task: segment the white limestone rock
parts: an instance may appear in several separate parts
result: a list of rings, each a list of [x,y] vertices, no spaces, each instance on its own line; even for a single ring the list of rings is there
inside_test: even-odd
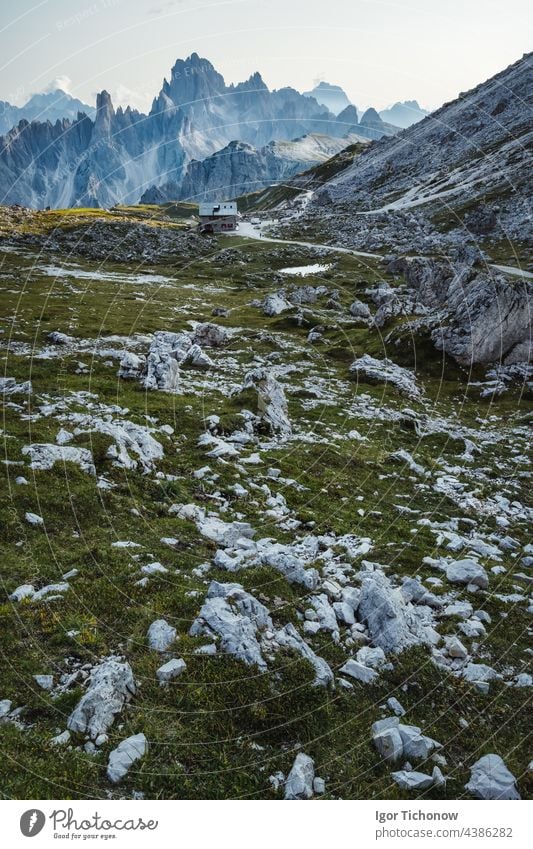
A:
[[[412,771],[401,770],[401,771],[392,772],[391,777],[402,790],[425,790],[433,786],[434,782],[433,776],[412,770]]]
[[[304,800],[312,798],[314,790],[313,785],[315,774],[314,762],[311,757],[303,753],[298,753],[285,783],[285,800]]]
[[[5,719],[11,711],[12,707],[12,701],[8,699],[0,700],[0,720]]]
[[[486,571],[477,561],[470,559],[461,559],[463,560],[453,561],[446,566],[446,577],[449,582],[465,585],[472,584],[483,589],[488,588],[488,577]]]
[[[82,471],[95,476],[96,474],[93,457],[91,451],[87,448],[63,445],[40,443],[23,446],[22,453],[29,456],[30,460],[30,468],[37,470],[49,470],[58,462],[62,463],[71,462],[79,466]]]
[[[300,635],[292,623],[288,623],[283,628],[276,632],[274,639],[279,646],[296,651],[313,666],[315,673],[315,677],[314,682],[315,686],[327,687],[333,684],[334,679],[333,672],[325,660],[316,654]]]
[[[181,658],[174,658],[164,664],[157,670],[156,675],[161,685],[180,676],[186,670],[186,662]]]
[[[39,687],[44,690],[49,691],[53,688],[54,680],[52,675],[34,675],[33,677]]]
[[[130,352],[126,351],[120,361],[117,376],[123,379],[138,379],[146,365],[146,357]]]
[[[230,332],[225,328],[219,325],[212,323],[200,323],[195,326],[192,341],[194,345],[208,347],[220,347],[226,345],[230,339]]]
[[[378,360],[368,354],[364,355],[354,361],[350,367],[351,374],[371,384],[392,384],[399,392],[415,399],[421,397],[421,392],[417,386],[414,374],[409,370],[399,366],[389,359]]]
[[[373,669],[353,659],[349,659],[339,670],[340,673],[347,675],[364,684],[373,683],[378,679],[378,673]]]
[[[115,784],[120,782],[125,776],[133,764],[147,753],[148,745],[148,741],[143,733],[139,733],[124,740],[115,749],[110,752],[107,770],[107,776],[110,782]]]
[[[446,651],[451,658],[457,658],[461,660],[465,660],[469,654],[462,642],[454,635],[450,636],[446,636],[445,641]]]
[[[385,653],[398,653],[411,646],[423,644],[432,645],[435,641],[435,632],[432,626],[432,617],[429,607],[414,606],[406,602],[401,592],[393,586],[389,579],[382,571],[376,569],[362,574],[362,583],[357,615],[360,621],[366,624],[371,639],[374,645],[382,648]]]
[[[375,747],[382,758],[387,761],[396,762],[402,757],[403,751],[403,743],[399,731],[399,719],[396,717],[390,717],[376,722],[372,725],[372,737]]]
[[[246,375],[243,385],[243,389],[252,387],[256,389],[258,398],[258,413],[264,422],[268,425],[272,432],[284,437],[290,436],[292,432],[292,426],[288,417],[288,409],[284,391],[280,383],[268,369],[262,368],[256,368]]]
[[[249,665],[256,665],[262,670],[267,670],[266,662],[262,656],[260,641],[261,633],[267,630],[275,631],[269,612],[266,607],[249,594],[238,584],[224,584],[214,581],[209,586],[206,599],[197,618],[193,622],[189,633],[193,636],[205,635],[213,637],[219,637],[222,650]]]
[[[469,781],[464,787],[477,799],[492,800],[517,800],[521,798],[516,785],[516,779],[508,769],[500,756],[496,754],[487,754],[479,759],[471,768],[471,773]]]
[[[433,739],[423,735],[420,728],[416,726],[405,725],[399,724],[398,729],[402,741],[404,758],[425,760],[438,745]]]
[[[35,586],[28,584],[23,584],[18,587],[10,594],[9,599],[18,602],[26,598],[32,598],[35,594]]]
[[[485,664],[471,662],[463,670],[463,677],[468,681],[472,683],[483,682],[488,683],[494,680],[499,680],[502,676],[491,667]]]
[[[44,519],[39,515],[32,512],[25,512],[25,519],[28,524],[35,526],[40,526],[44,525]]]
[[[287,310],[292,309],[293,305],[281,294],[277,293],[273,293],[266,296],[263,301],[262,306],[264,314],[270,317],[276,316]]]
[[[90,675],[87,690],[69,717],[67,724],[68,729],[73,732],[88,735],[94,740],[101,734],[105,734],[117,715],[136,693],[136,687],[132,670],[129,664],[118,659],[112,657],[105,660],[93,669]]]
[[[147,633],[148,647],[161,653],[166,652],[175,640],[177,633],[176,629],[163,619],[157,619],[150,626]]]

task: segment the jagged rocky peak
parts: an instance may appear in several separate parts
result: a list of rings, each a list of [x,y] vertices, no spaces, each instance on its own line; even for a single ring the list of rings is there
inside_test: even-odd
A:
[[[186,60],[177,59],[171,70],[171,79],[169,84],[165,79],[161,93],[167,95],[176,106],[187,105],[199,100],[216,96],[225,92],[226,88],[223,76],[218,73],[210,61],[201,57],[196,53],[192,53]]]
[[[93,140],[94,140],[111,133],[111,126],[115,113],[110,94],[105,90],[97,94],[96,107],[96,115],[93,134]]]
[[[381,110],[379,114],[383,121],[388,122],[402,128],[406,128],[421,120],[429,113],[419,105],[418,100],[407,100],[402,102],[397,102],[385,110]]]
[[[229,88],[237,92],[247,91],[254,92],[269,91],[268,87],[264,81],[260,73],[257,71],[250,76],[248,80],[239,83],[235,85],[232,84]]]
[[[384,123],[380,117],[378,113],[375,108],[369,107],[364,113],[361,118],[360,124],[363,126],[378,128],[382,128]]]
[[[339,115],[346,107],[350,105],[350,101],[343,89],[338,85],[331,84],[325,81],[322,81],[308,92],[304,92],[304,96],[313,98],[321,105],[325,106],[335,115]]]
[[[338,122],[344,124],[348,127],[354,126],[358,125],[359,121],[357,109],[353,104],[349,104],[343,111],[338,114],[337,119]]]

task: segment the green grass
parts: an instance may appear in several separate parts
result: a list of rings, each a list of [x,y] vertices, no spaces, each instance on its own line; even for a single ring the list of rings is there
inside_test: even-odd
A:
[[[443,743],[449,784],[429,796],[452,799],[462,795],[470,763],[488,750],[500,753],[519,780],[522,796],[532,796],[526,770],[529,691],[493,684],[488,697],[435,669],[426,650],[404,652],[374,687],[327,691],[312,686],[313,671],[300,657],[280,652],[264,674],[220,653],[212,658],[193,654],[205,640],[187,635],[211,579],[239,581],[268,605],[276,625],[295,622],[308,605],[307,594],[271,568],[258,567],[233,575],[214,568],[204,579],[194,569],[212,558],[216,546],[200,536],[194,524],[168,514],[170,504],[193,502],[212,509],[220,495],[263,535],[290,542],[294,535],[277,527],[266,513],[264,492],[250,487],[248,496],[238,499],[230,489],[235,482],[268,484],[273,492],[282,491],[293,514],[313,533],[350,533],[372,538],[374,547],[368,557],[402,575],[436,575],[421,559],[442,554],[433,532],[415,522],[424,515],[442,522],[464,514],[457,505],[390,460],[390,453],[403,447],[429,470],[462,463],[463,442],[438,433],[419,439],[406,418],[391,422],[364,418],[355,403],[363,392],[379,407],[453,417],[466,427],[477,428],[492,415],[500,416],[499,428],[523,427],[531,404],[514,389],[491,407],[468,388],[468,373],[446,360],[423,338],[414,347],[385,346],[381,335],[350,322],[347,306],[384,275],[376,263],[340,254],[329,273],[304,281],[339,289],[345,321],[318,303],[301,327],[293,314],[268,319],[250,301],[278,288],[272,277],[278,268],[313,261],[312,250],[221,237],[214,253],[178,267],[169,263],[143,269],[169,278],[164,287],[98,279],[101,269],[138,274],[138,266],[70,260],[96,276],[86,279],[48,277],[40,267],[46,259],[30,252],[0,255],[0,314],[4,319],[3,374],[33,383],[31,407],[17,394],[7,400],[0,425],[4,430],[0,513],[4,550],[0,571],[4,593],[0,607],[1,693],[23,708],[24,728],[0,724],[2,794],[9,798],[105,798],[139,791],[152,798],[276,798],[267,777],[280,769],[287,774],[298,746],[315,758],[317,773],[326,779],[328,798],[402,798],[370,742],[370,729],[387,697],[395,694],[408,710],[406,719]],[[237,331],[226,350],[212,353],[217,363],[230,356],[244,373],[256,354],[296,367],[286,381],[290,417],[297,431],[314,435],[315,441],[295,439],[262,452],[263,464],[240,476],[234,465],[209,460],[197,443],[207,415],[218,414],[226,433],[239,426],[241,408],[254,409],[254,393],[230,394],[223,386],[230,373],[219,368],[220,386],[188,371],[181,394],[145,392],[137,382],[117,379],[117,361],[82,352],[49,359],[19,355],[17,344],[39,352],[52,329],[83,338],[188,329],[188,320],[212,320],[212,307],[229,307],[229,317],[214,320]],[[166,452],[156,471],[177,477],[174,481],[117,468],[108,456],[109,438],[94,433],[77,435],[72,443],[92,449],[97,470],[115,485],[110,491],[95,488],[95,479],[70,464],[41,472],[22,467],[22,447],[31,442],[53,442],[61,424],[54,416],[34,416],[45,401],[67,400],[71,411],[84,412],[84,403],[69,401],[77,391],[94,392],[99,403],[127,408],[126,418],[142,425],[148,416],[174,428],[174,435],[155,434]],[[55,700],[35,685],[33,674],[67,674],[72,660],[92,664],[111,652],[127,656],[139,685],[138,694],[114,725],[100,755],[51,748],[48,741],[61,730],[83,690],[77,686]],[[524,668],[527,621],[522,605],[506,605],[493,597],[484,603],[494,622],[481,646],[493,666]],[[354,357],[366,352],[416,367],[426,400],[414,403],[388,388],[351,383],[347,368]],[[505,441],[485,446],[475,465],[489,470],[477,486],[480,495],[512,483],[515,498],[527,502],[529,480],[512,474],[515,446],[525,450],[524,437],[510,431]],[[157,617],[165,617],[180,633],[175,653],[186,658],[187,672],[166,688],[159,688],[154,673],[162,660],[146,647],[146,629]],[[121,739],[143,730],[150,742],[149,753],[116,789],[104,777],[108,753]],[[6,595],[21,583],[48,584],[75,567],[80,572],[60,601],[12,604]],[[159,211],[135,207],[108,213],[89,210],[53,214],[56,223],[129,215],[145,220]],[[312,645],[336,668],[346,655],[323,634]],[[328,389],[338,380],[343,392],[336,406],[312,402],[320,380]],[[170,571],[139,587],[141,564],[160,560]],[[512,592],[519,560],[506,556],[503,562],[512,571],[498,580],[498,592]],[[278,485],[264,475],[270,465],[305,488]],[[318,346],[305,345],[310,325],[325,324],[324,341]],[[20,224],[25,231],[41,232],[48,212]],[[23,520],[26,510],[43,515],[45,528],[33,528]],[[485,534],[497,529],[493,517],[473,514]],[[132,539],[143,546],[135,551],[112,548],[112,541]],[[529,530],[517,521],[508,532],[525,544]],[[208,463],[219,478],[195,479],[194,471]],[[354,428],[367,437],[365,442],[344,438]],[[89,364],[89,374],[76,374],[78,360]],[[178,538],[177,549],[161,543],[163,537]],[[440,631],[455,632],[457,623],[445,622]],[[28,487],[14,484],[18,474],[27,476]]]

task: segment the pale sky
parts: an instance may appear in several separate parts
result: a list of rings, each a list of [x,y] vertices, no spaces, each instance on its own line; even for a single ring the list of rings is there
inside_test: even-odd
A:
[[[258,69],[271,89],[290,85],[303,92],[320,79],[342,86],[356,106],[382,108],[398,100],[417,99],[422,105],[432,109],[491,76],[532,49],[527,37],[533,30],[533,5],[526,0],[366,0],[16,0],[0,0],[0,99],[21,105],[33,92],[45,90],[54,79],[83,101],[94,104],[96,92],[104,88],[111,92],[115,105],[128,103],[146,111],[177,57],[184,58],[194,51],[209,59],[230,83],[241,81]]]

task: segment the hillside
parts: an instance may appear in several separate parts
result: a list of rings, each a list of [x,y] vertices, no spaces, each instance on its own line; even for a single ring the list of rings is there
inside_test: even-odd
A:
[[[2,785],[8,797],[131,798],[299,798],[292,771],[304,760],[312,779],[305,797],[446,799],[475,794],[474,766],[487,752],[499,757],[505,799],[532,796],[529,754],[522,745],[530,688],[525,636],[531,616],[529,593],[531,563],[528,447],[532,384],[527,365],[464,364],[464,348],[449,356],[430,343],[430,336],[402,332],[449,284],[445,265],[434,287],[425,266],[392,267],[374,259],[310,247],[198,235],[186,229],[191,206],[39,212],[3,209],[0,215],[2,258],[0,305],[10,330],[3,341],[6,456],[1,471],[10,499],[0,508],[4,532],[2,635]],[[136,741],[135,763],[112,754]],[[501,298],[513,290],[509,281],[500,279]],[[420,281],[418,302],[408,289]],[[417,771],[399,769],[407,758]]]

